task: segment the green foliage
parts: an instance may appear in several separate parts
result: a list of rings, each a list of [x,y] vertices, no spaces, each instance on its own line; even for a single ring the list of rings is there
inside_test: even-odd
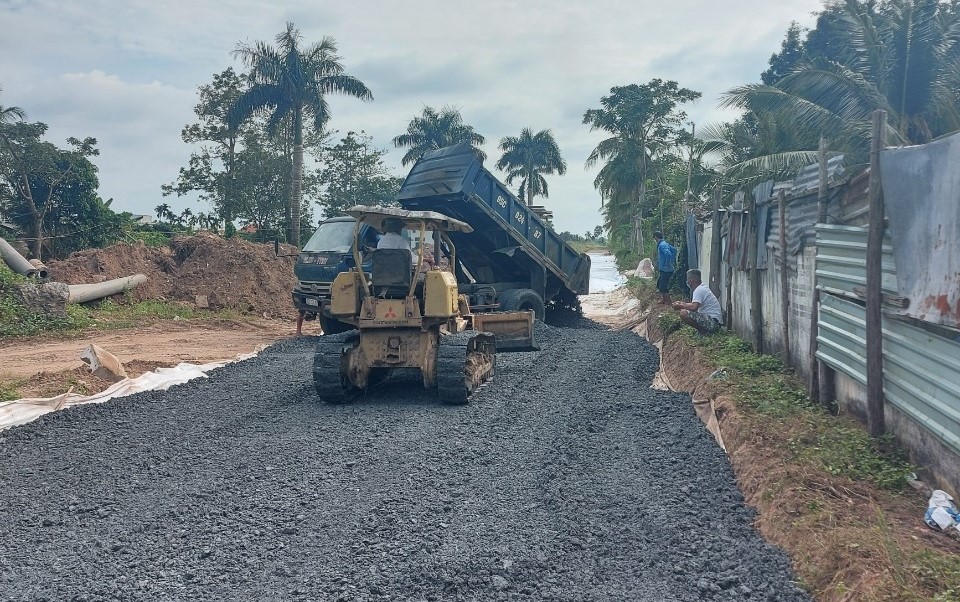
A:
[[[658,326],[665,334],[677,328],[687,344],[698,347],[713,365],[726,371],[728,381],[737,394],[738,403],[770,421],[770,428],[781,428],[786,421],[796,425],[789,439],[789,450],[797,460],[815,465],[828,473],[869,482],[886,489],[901,490],[906,486],[906,479],[912,470],[902,450],[898,449],[890,438],[872,439],[862,428],[843,419],[832,416],[810,400],[802,386],[778,357],[754,354],[748,344],[734,334],[722,332],[706,337],[694,337],[692,328],[683,326],[674,312],[666,312],[658,318]]]
[[[0,380],[0,402],[18,399],[21,397],[18,390],[19,384],[17,381],[10,381]]]
[[[534,134],[532,128],[523,128],[520,137],[505,137],[500,140],[499,147],[503,154],[496,164],[497,169],[507,172],[506,182],[508,185],[519,179],[519,198],[529,205],[533,205],[533,198],[539,195],[545,198],[549,196],[547,182],[543,176],[552,174],[565,175],[567,167],[551,130],[542,130]]]
[[[928,550],[923,550],[908,556],[902,569],[917,578],[923,586],[938,593],[933,597],[932,602],[955,602],[960,599],[960,556]]]
[[[166,233],[152,230],[135,230],[127,233],[127,239],[132,242],[142,242],[149,247],[163,247],[168,245],[170,241],[170,235]]]
[[[377,205],[392,202],[402,183],[402,178],[392,176],[384,164],[383,159],[387,151],[373,147],[371,137],[363,132],[358,133],[351,131],[336,145],[322,149],[322,159],[325,165],[319,175],[318,182],[324,188],[319,202],[326,218],[342,215],[349,207],[359,204]]]
[[[30,280],[13,272],[5,265],[0,262],[0,336],[25,336],[54,331],[76,331],[88,325],[89,321],[87,314],[79,306],[68,305],[66,317],[56,318],[30,312],[20,301],[16,291],[18,285],[31,282]]]
[[[415,162],[427,151],[446,147],[462,142],[470,143],[478,157],[485,159],[486,155],[478,146],[485,143],[485,138],[474,131],[472,126],[465,124],[458,108],[451,106],[445,106],[439,111],[429,106],[425,106],[420,116],[416,116],[408,123],[406,133],[396,136],[392,142],[396,148],[409,148],[401,160],[404,166]]]
[[[622,267],[631,267],[653,247],[648,243],[640,245],[641,237],[650,240],[652,229],[661,230],[668,224],[679,223],[684,217],[680,201],[686,194],[688,170],[692,169],[690,183],[695,199],[700,188],[707,185],[710,179],[701,177],[706,173],[702,161],[708,148],[685,131],[686,114],[678,107],[700,97],[699,92],[679,87],[678,82],[655,79],[646,84],[612,87],[609,96],[601,97],[601,108],[586,110],[582,121],[594,130],[602,130],[610,135],[594,148],[586,162],[586,167],[602,165],[593,185],[600,192],[610,248]],[[641,233],[635,232],[635,224],[641,228]]]
[[[235,129],[255,115],[267,116],[266,132],[274,137],[281,132],[281,126],[289,120],[290,126],[288,135],[284,137],[292,146],[291,194],[289,204],[290,242],[296,246],[300,244],[302,197],[301,182],[303,174],[304,128],[319,133],[324,132],[331,117],[327,96],[332,93],[343,94],[364,100],[372,100],[372,93],[359,79],[346,74],[334,39],[326,36],[318,43],[304,47],[300,31],[291,23],[287,23],[286,30],[277,35],[277,47],[261,42],[251,45],[240,45],[235,52],[251,69],[251,87],[241,94],[227,112],[227,125]]]
[[[853,426],[848,426],[836,418],[821,413],[811,412],[806,418],[809,426],[805,433],[792,438],[789,443],[790,449],[797,458],[815,463],[823,470],[833,475],[844,476],[855,480],[868,481],[884,489],[901,490],[907,486],[906,480],[912,471],[904,453],[895,447],[891,438],[871,439],[863,429]]]
[[[97,194],[97,169],[88,158],[99,154],[94,138],[79,139],[71,137],[67,139],[68,149],[60,148],[43,139],[48,129],[45,123],[27,123],[23,121],[24,112],[0,108],[0,209],[30,238],[32,255],[37,258],[65,256],[74,250],[113,243],[120,235],[122,220],[109,209],[110,201],[104,202]]]

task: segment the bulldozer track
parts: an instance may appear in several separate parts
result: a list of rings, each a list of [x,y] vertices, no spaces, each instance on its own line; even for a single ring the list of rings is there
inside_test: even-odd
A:
[[[315,352],[313,373],[314,387],[320,400],[328,403],[339,404],[348,403],[361,392],[345,381],[342,376],[341,364],[344,350],[353,347],[359,340],[359,334],[356,330],[343,333],[321,337]]]
[[[484,333],[469,332],[441,337],[438,346],[437,373],[438,395],[441,402],[448,405],[462,405],[468,403],[469,396],[483,386],[493,377],[494,365],[490,365],[488,375],[477,375],[476,379],[468,375],[468,371],[482,369],[487,362],[483,361],[482,352],[471,350],[471,342],[480,337],[493,337]],[[471,361],[471,355],[477,355],[478,361]],[[472,380],[479,380],[478,384],[472,386]],[[489,362],[496,361],[491,357]]]

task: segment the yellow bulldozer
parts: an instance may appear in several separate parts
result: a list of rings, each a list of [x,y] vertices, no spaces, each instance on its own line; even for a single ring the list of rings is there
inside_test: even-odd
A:
[[[494,377],[497,347],[513,350],[536,350],[533,326],[534,312],[496,312],[496,306],[471,307],[467,296],[458,293],[456,248],[446,232],[472,233],[471,225],[434,211],[416,211],[374,206],[356,206],[346,212],[356,219],[352,248],[355,266],[370,265],[368,274],[361,266],[338,274],[331,286],[330,312],[337,320],[356,326],[356,330],[321,337],[314,360],[314,385],[320,399],[330,403],[345,403],[396,371],[419,371],[424,387],[437,390],[440,402],[448,404],[466,404],[471,394]],[[385,234],[401,221],[405,232],[416,234],[412,251],[409,237],[393,248],[363,248],[359,234],[364,223]],[[432,240],[428,251],[428,232]]]

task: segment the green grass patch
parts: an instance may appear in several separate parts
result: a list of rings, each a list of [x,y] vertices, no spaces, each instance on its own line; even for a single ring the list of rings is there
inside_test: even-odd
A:
[[[18,286],[37,282],[15,273],[0,262],[0,336],[27,336],[50,332],[77,331],[89,325],[88,315],[77,306],[67,305],[65,317],[54,317],[32,312],[23,305],[17,293]]]
[[[932,598],[932,602],[955,602],[960,600],[960,556],[946,554],[929,550],[923,550],[907,556],[902,570],[913,576],[923,586],[932,591],[939,592]]]
[[[224,319],[238,319],[238,314],[231,310],[212,311],[208,310],[198,310],[190,305],[167,301],[151,300],[146,300],[134,303],[120,303],[111,299],[105,299],[98,304],[95,309],[90,309],[92,319],[98,328],[115,329],[133,327],[147,322],[165,320],[185,320],[219,318]]]
[[[753,353],[749,344],[732,333],[723,332],[707,337],[697,337],[691,327],[682,325],[676,312],[666,312],[657,319],[662,332],[678,331],[670,335],[682,337],[687,344],[697,347],[715,367],[724,369],[729,383],[736,395],[740,406],[762,418],[770,429],[782,428],[787,421],[792,426],[788,440],[788,449],[795,460],[812,465],[828,473],[870,483],[887,490],[903,490],[907,484],[906,479],[913,470],[906,458],[906,454],[896,446],[891,438],[872,439],[861,427],[848,418],[833,416],[811,400],[795,374],[777,357]]]
[[[18,388],[20,384],[18,380],[10,381],[0,379],[0,402],[18,399],[22,397],[19,393]]]
[[[163,232],[149,231],[133,231],[128,234],[129,242],[142,242],[149,247],[163,247],[169,245],[171,238],[169,234]]]

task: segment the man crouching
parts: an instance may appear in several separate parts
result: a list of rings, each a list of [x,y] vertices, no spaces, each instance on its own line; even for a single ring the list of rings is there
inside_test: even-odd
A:
[[[687,271],[687,283],[693,292],[691,302],[676,301],[672,303],[672,307],[680,310],[680,317],[683,322],[693,327],[702,335],[710,335],[720,330],[720,323],[722,319],[722,310],[719,302],[711,290],[701,280],[701,271],[694,269]]]

